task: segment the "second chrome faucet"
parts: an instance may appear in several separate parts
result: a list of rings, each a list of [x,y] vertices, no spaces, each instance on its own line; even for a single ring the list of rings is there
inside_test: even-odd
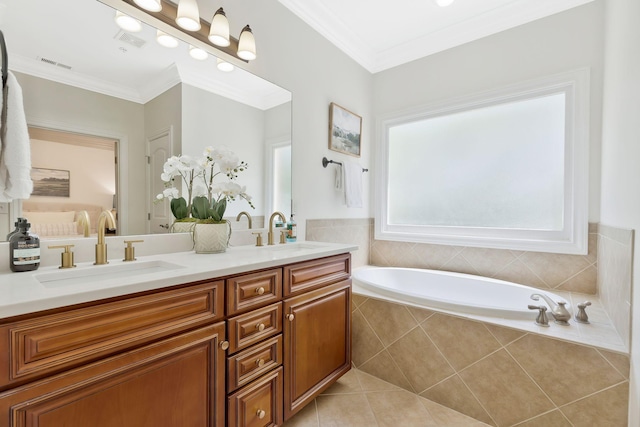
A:
[[[566,326],[569,325],[568,321],[571,317],[571,315],[565,306],[567,302],[561,301],[556,303],[544,294],[539,294],[535,293],[531,295],[531,299],[537,301],[542,297],[549,307],[549,312],[555,320],[555,323]]]

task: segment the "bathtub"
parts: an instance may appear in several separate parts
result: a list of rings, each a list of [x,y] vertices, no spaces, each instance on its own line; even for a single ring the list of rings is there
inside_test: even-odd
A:
[[[510,282],[467,274],[421,269],[382,267],[364,267],[354,270],[352,277],[354,285],[375,293],[414,305],[460,314],[466,314],[516,320],[527,319],[534,320],[538,311],[527,309],[529,304],[539,305],[545,304],[543,300],[535,301],[531,299],[531,295],[544,293],[554,301],[567,301],[567,310],[572,311],[567,300],[550,292]],[[553,319],[548,309],[547,314],[551,323]]]

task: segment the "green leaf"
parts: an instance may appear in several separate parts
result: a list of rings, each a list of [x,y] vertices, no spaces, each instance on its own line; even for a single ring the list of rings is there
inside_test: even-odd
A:
[[[224,215],[226,209],[226,205],[227,203],[226,198],[223,197],[222,199],[217,202],[214,202],[213,205],[212,210],[212,214],[211,218],[212,218],[216,221],[221,221]]]
[[[205,219],[209,218],[209,203],[207,198],[203,196],[198,196],[193,198],[192,205],[192,214],[194,218]]]
[[[171,200],[170,205],[171,210],[173,214],[176,219],[183,219],[187,217],[188,213],[187,204],[185,198],[179,197],[181,198],[176,198]]]

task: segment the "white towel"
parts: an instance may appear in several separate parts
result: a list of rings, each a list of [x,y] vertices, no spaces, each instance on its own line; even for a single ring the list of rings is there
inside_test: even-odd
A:
[[[4,113],[0,122],[0,140],[1,144],[0,151],[0,202],[9,202],[15,199],[28,199],[33,189],[33,183],[30,176],[31,165],[30,150],[30,142],[23,103],[22,90],[13,73],[8,72],[7,83],[3,91],[3,102],[0,107],[5,106]]]
[[[336,165],[338,166],[334,168],[335,175],[334,184],[334,189],[341,192],[344,191],[344,185],[343,187],[344,177],[344,168],[340,165]]]
[[[348,160],[343,161],[344,177],[345,200],[347,207],[358,208],[363,208],[362,193],[362,179],[363,169],[359,164],[353,161]]]

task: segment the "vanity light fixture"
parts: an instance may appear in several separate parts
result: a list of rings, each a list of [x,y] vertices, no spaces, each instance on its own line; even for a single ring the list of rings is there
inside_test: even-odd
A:
[[[238,49],[237,53],[239,57],[248,61],[256,59],[256,48],[255,39],[251,29],[249,25],[246,25],[241,32],[239,39],[238,45]]]
[[[142,29],[142,25],[140,21],[132,17],[127,15],[120,11],[116,11],[115,21],[119,27],[125,31],[130,32],[140,32]]]
[[[177,47],[179,43],[177,39],[172,36],[165,33],[160,30],[157,30],[156,41],[161,45],[168,48],[173,48]]]
[[[199,60],[206,60],[209,56],[207,52],[202,49],[190,45],[189,48],[189,53],[192,58]]]
[[[229,35],[229,23],[222,7],[218,8],[210,23],[205,19],[200,19],[197,0],[152,0],[159,2],[161,9],[157,12],[151,11],[140,5],[144,0],[98,0],[119,10],[119,6],[122,2],[127,5],[122,10],[141,21],[193,46],[197,46],[211,54],[218,56],[210,47],[240,60],[246,63],[257,58],[255,37],[250,26],[246,25],[242,30],[238,38]],[[132,10],[131,6],[137,10]]]
[[[201,28],[200,18],[198,6],[196,0],[179,0],[177,12],[176,23],[182,28],[189,31],[199,31]]]
[[[158,12],[163,9],[162,8],[161,0],[134,0],[135,4],[146,10],[153,12]]]
[[[230,72],[234,70],[234,65],[219,58],[217,58],[217,67],[220,71],[225,72]]]
[[[436,0],[437,5],[441,7],[446,7],[452,4],[455,0]]]
[[[220,7],[213,16],[208,37],[209,41],[214,44],[218,46],[226,47],[230,45],[230,35],[229,22],[224,11],[222,7]]]

